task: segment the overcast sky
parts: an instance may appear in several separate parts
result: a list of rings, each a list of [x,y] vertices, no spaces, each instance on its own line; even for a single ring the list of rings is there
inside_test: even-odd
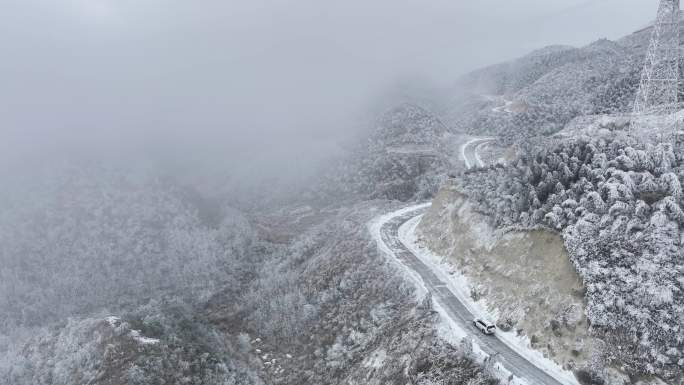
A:
[[[5,148],[27,153],[41,144],[103,142],[172,141],[176,138],[225,147],[226,151],[252,153],[254,149],[269,147],[275,152],[298,153],[303,149],[291,144],[304,141],[324,146],[342,137],[353,127],[353,116],[382,88],[403,77],[423,78],[444,85],[470,69],[515,57],[548,44],[583,45],[602,37],[618,38],[642,26],[655,17],[657,0],[161,0],[0,0],[0,131]]]

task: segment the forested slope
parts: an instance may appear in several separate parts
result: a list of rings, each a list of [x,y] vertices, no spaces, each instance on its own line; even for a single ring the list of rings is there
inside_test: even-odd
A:
[[[449,105],[443,105],[445,120],[451,128],[474,134],[496,135],[509,144],[523,139],[552,134],[560,130],[575,117],[599,114],[619,114],[629,112],[637,89],[646,49],[645,45],[651,33],[650,27],[616,41],[602,39],[580,48],[552,46],[534,52],[519,59],[475,71],[462,77],[453,87]],[[481,100],[482,96],[500,96],[516,104],[518,110],[513,114],[503,114],[492,109],[501,101]]]
[[[193,383],[198,384],[339,384],[344,383],[495,384],[486,368],[475,362],[469,351],[445,342],[434,327],[439,320],[428,299],[416,298],[414,290],[387,261],[369,235],[365,224],[373,217],[398,206],[389,201],[422,199],[434,193],[454,161],[456,146],[449,147],[450,135],[440,121],[421,107],[405,104],[389,111],[343,161],[331,165],[319,186],[303,188],[302,198],[274,209],[270,202],[245,202],[215,189],[217,183],[202,185],[197,177],[186,179],[150,164],[138,167],[75,162],[45,166],[43,171],[15,179],[1,194],[4,209],[0,214],[0,318],[0,385]]]
[[[325,200],[333,196],[351,197],[355,200],[384,199],[408,201],[425,199],[433,195],[444,180],[447,173],[460,161],[454,136],[436,116],[420,106],[412,104],[402,104],[383,113],[368,136],[359,140],[355,147],[332,167],[326,170],[323,181],[315,184],[316,194]]]
[[[684,280],[684,266],[681,243],[684,216],[681,184],[684,171],[681,145],[664,144],[649,146],[611,137],[596,139],[574,139],[561,142],[532,154],[521,156],[515,165],[477,170],[464,174],[458,188],[477,204],[478,209],[489,216],[496,225],[503,228],[530,228],[545,226],[561,231],[572,260],[586,287],[587,314],[594,330],[606,339],[606,365],[622,366],[631,374],[657,373],[668,378],[681,378],[684,342]]]

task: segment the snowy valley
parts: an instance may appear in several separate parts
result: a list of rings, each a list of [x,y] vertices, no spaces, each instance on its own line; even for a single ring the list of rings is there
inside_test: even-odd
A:
[[[651,33],[650,27],[615,41],[602,39],[583,47],[549,46],[518,59],[470,72],[451,85],[406,97],[373,115],[344,147],[288,184],[278,175],[250,183],[233,176],[237,161],[188,162],[190,170],[150,155],[110,162],[72,156],[59,161],[47,158],[0,169],[0,385],[149,385],[166,384],[247,385],[356,384],[475,385],[684,385],[684,134],[684,114],[673,113],[647,133],[631,131],[630,118]],[[495,336],[486,336],[472,326],[472,317],[489,319],[498,327]]]

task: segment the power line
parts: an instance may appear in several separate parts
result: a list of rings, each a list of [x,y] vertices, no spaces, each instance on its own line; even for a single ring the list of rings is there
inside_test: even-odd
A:
[[[680,0],[661,0],[659,6],[655,24],[651,33],[651,37],[634,105],[631,128],[637,132],[643,119],[639,119],[657,107],[675,105],[678,101],[678,96],[680,80],[680,61],[681,51],[680,23],[681,19]]]

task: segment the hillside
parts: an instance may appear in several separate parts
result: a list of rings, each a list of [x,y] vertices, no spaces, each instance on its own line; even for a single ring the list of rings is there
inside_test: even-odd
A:
[[[634,138],[623,130],[626,126],[624,114],[630,112],[650,31],[646,29],[617,41],[600,40],[582,48],[550,47],[509,63],[493,66],[465,76],[458,84],[478,102],[464,103],[448,112],[449,127],[469,133],[498,136],[500,144],[517,149],[518,155],[506,164],[465,171],[446,184],[423,223],[424,242],[474,282],[472,290],[481,291],[501,325],[514,328],[534,339],[537,349],[570,367],[586,365],[596,383],[624,380],[625,374],[635,383],[654,374],[674,385],[682,381],[684,322],[681,245],[684,204],[682,200],[681,139],[660,134],[672,127],[655,128],[659,134]],[[588,322],[583,333],[575,324],[557,321],[561,310],[536,303],[528,294],[546,284],[530,276],[521,281],[516,264],[510,264],[508,252],[521,254],[517,262],[542,271],[554,268],[548,264],[571,264],[573,272],[581,282],[584,304],[579,304]],[[540,231],[560,235],[567,253],[561,262],[551,262],[533,250],[520,251],[515,236],[532,237]],[[506,246],[480,245],[477,240],[484,226],[502,237],[495,245],[506,242]],[[580,331],[575,344],[592,346],[587,356],[583,348],[574,348],[575,357],[562,356],[572,348],[559,337]],[[514,296],[506,298],[508,280],[517,282]],[[553,296],[558,289],[551,288],[543,294]],[[519,307],[529,311],[517,318]],[[552,307],[562,304],[555,300],[548,303]],[[682,122],[677,114],[672,121]]]
[[[602,39],[581,48],[554,46],[539,50],[516,60],[496,65],[464,75],[452,88],[449,105],[441,104],[449,126],[460,131],[481,135],[496,135],[509,144],[520,139],[552,134],[560,130],[575,117],[599,114],[612,114],[630,112],[636,90],[651,29],[646,28],[616,41]],[[524,107],[519,114],[501,114],[494,110],[492,102],[482,99],[481,95],[501,96]]]
[[[446,92],[422,93],[385,111],[345,149],[300,186],[268,182],[244,187],[220,164],[186,174],[152,161],[109,164],[87,160],[59,162],[48,159],[5,176],[0,202],[0,385],[154,385],[161,384],[260,385],[340,384],[491,385],[507,382],[495,370],[496,360],[480,358],[468,337],[457,343],[445,339],[440,307],[379,249],[367,226],[372,219],[414,203],[433,201],[418,230],[422,242],[473,284],[471,299],[484,301],[501,330],[513,332],[586,384],[627,385],[666,381],[671,385],[684,382],[684,231],[684,142],[677,140],[649,143],[627,135],[617,117],[631,109],[649,29],[616,41],[600,40],[581,48],[553,46],[465,75]],[[464,170],[460,147],[474,136],[496,136],[485,157],[505,159],[507,164]],[[429,108],[414,101],[424,99]]]
[[[571,259],[586,288],[587,314],[594,332],[606,341],[607,363],[622,368],[632,375],[654,373],[673,379],[681,376],[684,311],[682,305],[682,270],[680,241],[682,220],[681,182],[681,147],[668,144],[644,148],[636,143],[604,138],[600,139],[569,139],[551,148],[520,158],[515,165],[466,173],[458,188],[476,204],[476,210],[488,215],[494,225],[501,228],[534,228],[541,226],[560,231]]]
[[[332,195],[364,200],[383,199],[406,201],[423,200],[433,195],[444,180],[448,172],[460,162],[457,143],[458,139],[436,116],[420,106],[404,103],[387,111],[379,117],[374,129],[364,138],[343,158],[326,171],[323,182],[316,184],[318,194],[322,194],[324,199]]]
[[[472,201],[463,196],[453,184],[447,183],[432,202],[432,207],[421,220],[417,233],[422,242],[431,250],[441,256],[446,266],[468,278],[470,285],[470,296],[497,316],[493,319],[501,331],[514,332],[518,337],[527,339],[532,347],[557,363],[560,367],[578,372],[586,369],[591,358],[598,353],[596,347],[598,343],[590,333],[587,319],[584,313],[584,286],[568,256],[561,237],[553,232],[543,230],[498,232],[487,222],[487,217],[476,212]]]
[[[379,251],[365,228],[370,218],[398,206],[390,199],[423,199],[436,190],[456,158],[457,146],[449,147],[450,135],[437,118],[415,105],[401,105],[383,115],[344,162],[333,163],[316,189],[304,189],[302,197],[312,203],[302,205],[299,199],[274,210],[269,202],[242,204],[245,197],[203,193],[209,189],[195,178],[174,177],[149,163],[137,169],[92,163],[47,164],[41,171],[12,181],[0,196],[6,209],[0,213],[0,257],[2,280],[0,284],[0,385],[193,383],[198,384],[269,384],[410,383],[421,384],[446,383],[495,384],[487,368],[476,361],[471,352],[445,341],[436,330],[439,320],[429,299],[415,297],[414,290]]]

